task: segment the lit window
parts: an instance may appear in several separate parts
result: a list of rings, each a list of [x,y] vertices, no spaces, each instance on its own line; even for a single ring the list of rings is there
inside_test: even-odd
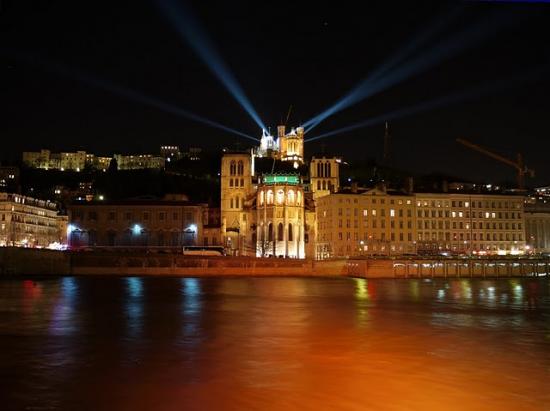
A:
[[[277,203],[279,204],[283,204],[284,200],[284,192],[281,188],[277,193]]]
[[[395,211],[394,209],[390,209],[390,217],[395,217]]]

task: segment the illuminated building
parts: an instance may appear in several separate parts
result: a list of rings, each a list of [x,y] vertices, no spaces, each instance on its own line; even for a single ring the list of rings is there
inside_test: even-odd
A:
[[[161,200],[145,199],[140,199],[117,201],[97,201],[74,203],[68,207],[70,233],[69,238],[70,247],[118,246],[159,247],[179,247],[185,245],[202,245],[204,238],[203,225],[208,207],[204,204],[197,204],[189,202],[186,197],[181,195],[177,196],[173,195]]]
[[[326,195],[316,200],[317,232],[317,238],[315,254],[317,259],[369,255],[414,254],[416,250],[415,235],[415,205],[414,196],[398,192],[388,192],[377,188],[366,190],[355,187]]]
[[[525,253],[525,224],[523,197],[517,196],[482,194],[421,193],[407,195],[403,193],[372,189],[354,193],[342,192],[321,197],[317,202],[316,208],[318,232],[316,255],[320,258],[353,256],[369,254],[406,254],[411,253],[435,255],[440,254],[495,255],[520,254]]]
[[[35,247],[47,247],[66,243],[66,235],[67,217],[59,215],[56,204],[48,201],[36,199],[15,194],[0,193],[0,246]]]
[[[165,159],[162,157],[149,154],[137,155],[125,155],[115,154],[114,157],[117,162],[118,170],[124,170],[147,169],[163,169],[165,166]]]
[[[341,162],[341,158],[337,157],[326,157],[324,156],[320,158],[312,157],[310,164],[310,189],[313,194],[313,198],[317,199],[322,196],[332,193],[338,192],[340,188],[339,166]]]
[[[536,253],[550,253],[550,202],[547,202],[546,197],[544,196],[535,201],[525,205],[525,222],[526,240],[529,247],[529,252]]]
[[[305,258],[304,227],[305,216],[304,211],[304,192],[299,175],[272,175],[266,174],[260,178],[257,191],[256,206],[256,231],[253,235],[252,240],[256,245],[256,253],[257,257],[274,256],[281,256],[293,258]]]
[[[180,150],[178,146],[174,146],[164,145],[160,147],[160,156],[164,158],[167,161],[175,161],[180,159],[181,158],[181,154]]]

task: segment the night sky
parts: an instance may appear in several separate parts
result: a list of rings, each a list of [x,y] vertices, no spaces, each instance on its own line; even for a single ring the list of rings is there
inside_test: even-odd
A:
[[[202,1],[189,4],[264,122],[274,129],[293,107],[288,125],[298,125],[327,108],[420,32],[451,9],[458,9],[457,16],[442,33],[418,50],[416,56],[427,52],[439,41],[494,15],[504,15],[512,21],[505,27],[444,61],[330,118],[310,132],[310,137],[431,99],[510,78],[517,79],[509,86],[454,104],[391,120],[393,166],[419,173],[439,172],[487,182],[514,181],[515,170],[454,143],[460,136],[510,156],[521,150],[528,164],[538,172],[534,184],[550,184],[550,144],[548,123],[550,112],[550,5],[490,2],[296,2],[218,2]],[[217,148],[250,145],[250,141],[108,92],[75,79],[85,73],[170,103],[258,138],[262,132],[165,18],[154,1],[48,1],[0,0],[0,134],[2,138],[1,160],[19,160],[21,150],[67,150],[83,149],[97,154],[157,152],[160,144]],[[344,155],[349,161],[381,159],[384,127],[380,124],[306,144],[306,157],[320,151]],[[55,72],[45,67],[52,62],[63,65],[72,75]]]

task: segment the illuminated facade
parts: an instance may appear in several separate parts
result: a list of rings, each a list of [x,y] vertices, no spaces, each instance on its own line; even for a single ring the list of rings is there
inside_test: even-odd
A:
[[[67,217],[59,215],[55,203],[14,194],[0,193],[0,246],[35,247],[52,247],[66,243],[66,237]]]
[[[372,189],[361,192],[345,191],[335,194],[328,194],[316,200],[317,230],[316,259],[369,255],[413,254],[416,250],[415,233],[415,210],[414,197],[400,193],[390,193],[377,189]]]
[[[255,221],[256,231],[253,237],[256,244],[256,256],[261,257],[271,256],[293,258],[305,258],[304,225],[305,218],[304,207],[304,192],[299,176],[293,175],[263,175],[258,186],[256,204],[256,217]]]
[[[163,169],[165,166],[165,159],[162,157],[149,154],[137,155],[125,155],[115,154],[114,157],[117,162],[118,170],[124,170],[147,169]]]
[[[310,189],[313,194],[313,198],[316,199],[328,194],[338,192],[340,189],[340,184],[339,167],[341,163],[341,158],[337,157],[330,157],[328,158],[324,156],[320,158],[312,157],[310,164],[310,169],[309,173],[310,177]]]
[[[111,202],[91,202],[75,203],[69,206],[69,246],[74,247],[116,246],[127,247],[179,247],[185,245],[202,245],[204,238],[203,224],[207,210],[206,205],[189,203],[185,198],[168,198],[164,200],[131,200]]]
[[[525,253],[526,249],[523,198],[516,196],[473,194],[419,193],[408,195],[374,189],[358,193],[338,193],[318,198],[316,211],[318,231],[316,253],[317,258],[342,257],[364,255],[421,254],[516,255]]]
[[[248,255],[254,253],[255,245],[253,244],[249,234],[251,221],[251,196],[253,196],[254,190],[252,182],[254,157],[249,153],[227,153],[222,157],[221,172],[221,224],[222,236],[226,245],[232,254],[243,254]]]
[[[282,161],[291,161],[297,167],[304,163],[304,134],[305,132],[303,127],[291,128],[290,132],[286,133],[286,126],[280,124],[277,128],[277,140],[270,133],[265,130],[262,131],[262,136],[260,140],[260,146],[254,151],[254,155],[260,157],[270,157],[278,159]]]

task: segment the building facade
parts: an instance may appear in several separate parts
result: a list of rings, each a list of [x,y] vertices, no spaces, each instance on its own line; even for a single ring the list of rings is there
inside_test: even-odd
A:
[[[412,254],[416,252],[415,231],[415,204],[413,196],[395,192],[391,194],[379,189],[373,189],[360,192],[356,190],[344,191],[323,196],[316,201],[317,231],[317,237],[315,254],[316,259],[371,255]]]
[[[368,255],[418,254],[435,255],[518,255],[526,252],[525,223],[523,197],[506,195],[427,193],[407,194],[374,189],[358,193],[342,192],[321,197],[317,201],[316,213],[318,231],[316,253],[316,258],[326,258]]]
[[[256,257],[266,257],[305,258],[305,232],[304,191],[299,176],[293,175],[263,175],[258,185],[256,203],[255,233],[253,233],[252,242],[256,244]]]
[[[529,252],[536,253],[550,254],[550,203],[545,195],[531,202],[528,202],[525,206],[525,216],[526,238],[527,244],[529,247]]]
[[[99,246],[112,247],[180,247],[186,245],[202,245],[204,237],[203,230],[203,215],[207,210],[207,206],[203,204],[194,204],[184,200],[171,199],[162,200],[130,200],[111,202],[87,202],[71,204],[68,209],[69,221],[69,237],[68,242],[71,247],[95,247]]]
[[[38,247],[43,248],[66,244],[67,222],[67,216],[59,215],[56,204],[48,201],[40,200],[16,194],[0,193],[0,246],[33,247]]]
[[[166,158],[149,154],[137,155],[127,155],[115,154],[114,157],[117,163],[118,170],[124,170],[147,169],[163,169],[165,166],[165,159]]]

